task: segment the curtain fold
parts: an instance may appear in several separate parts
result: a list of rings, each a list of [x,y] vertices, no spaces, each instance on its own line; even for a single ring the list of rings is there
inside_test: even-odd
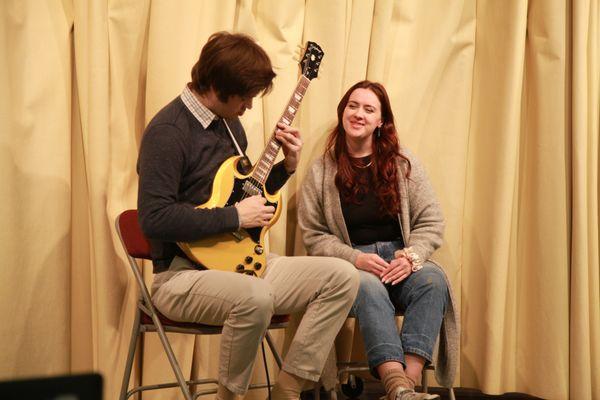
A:
[[[71,334],[69,330],[71,293],[70,288],[71,192],[71,92],[72,58],[70,42],[72,35],[73,16],[70,8],[44,3],[39,5],[34,2],[3,2],[0,6],[0,60],[0,91],[0,179],[2,183],[0,191],[0,248],[4,256],[0,273],[0,316],[4,322],[0,326],[0,379],[22,375],[39,375],[49,373],[62,373],[70,368]]]
[[[598,398],[600,391],[598,372],[600,368],[600,318],[599,221],[598,215],[599,193],[599,147],[598,140],[600,133],[600,30],[599,26],[600,10],[598,2],[592,1],[573,1],[570,11],[572,16],[569,28],[572,36],[571,55],[570,113],[569,126],[571,130],[569,153],[570,158],[571,210],[570,262],[571,266],[569,308],[570,314],[569,367],[571,379],[569,390],[570,398]]]
[[[0,4],[0,154],[0,197],[0,248],[5,257],[0,273],[0,361],[0,379],[98,370],[105,379],[106,398],[114,398],[120,387],[137,291],[114,230],[114,219],[122,210],[136,207],[137,189],[136,157],[144,127],[157,111],[181,92],[203,45],[211,33],[222,30],[243,32],[256,38],[271,57],[277,75],[272,92],[257,100],[242,121],[250,139],[249,158],[257,160],[297,82],[302,45],[308,40],[318,42],[326,53],[318,78],[312,81],[295,121],[305,141],[299,168],[283,190],[285,208],[270,235],[270,250],[285,255],[305,254],[296,221],[296,200],[304,175],[313,160],[321,155],[328,131],[335,125],[337,103],[349,85],[366,78],[382,82],[389,91],[401,142],[413,150],[425,164],[444,211],[447,224],[444,246],[435,255],[449,276],[462,313],[460,372],[455,385],[496,393],[518,391],[550,399],[600,399],[600,281],[599,238],[600,12],[598,0],[411,1],[387,0],[287,1],[265,0],[189,1],[147,0],[6,0]],[[216,373],[219,338],[173,338],[174,348],[187,377]],[[134,379],[159,383],[173,378],[157,339],[148,334]],[[178,399],[177,389],[144,398]],[[290,332],[275,335],[280,346],[292,339]],[[258,358],[255,381],[265,377]],[[265,391],[256,391],[249,398],[264,398]]]

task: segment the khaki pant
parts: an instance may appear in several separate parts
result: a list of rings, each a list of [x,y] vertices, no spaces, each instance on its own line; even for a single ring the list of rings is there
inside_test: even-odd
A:
[[[353,265],[341,259],[326,257],[278,257],[270,258],[262,278],[215,270],[201,271],[192,268],[187,260],[176,256],[168,271],[155,275],[152,299],[159,311],[172,320],[195,322],[223,326],[220,354],[219,382],[235,393],[243,394],[247,391],[257,350],[273,314],[288,314],[305,311],[289,350],[284,359],[283,368],[286,372],[313,381],[318,380],[333,342],[353,303],[359,284],[358,272]]]

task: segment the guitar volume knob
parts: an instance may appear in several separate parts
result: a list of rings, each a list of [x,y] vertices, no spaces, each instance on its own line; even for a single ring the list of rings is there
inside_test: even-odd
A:
[[[247,264],[251,264],[253,260],[254,259],[250,256],[246,256],[245,259],[245,263]]]
[[[260,270],[262,268],[262,264],[260,262],[256,262],[254,265],[254,269],[256,270]]]
[[[264,254],[263,253],[263,246],[261,245],[256,245],[254,249],[254,252],[258,255]]]
[[[245,268],[244,269],[244,265],[240,264],[239,263],[236,267],[236,271],[239,272],[243,272]]]

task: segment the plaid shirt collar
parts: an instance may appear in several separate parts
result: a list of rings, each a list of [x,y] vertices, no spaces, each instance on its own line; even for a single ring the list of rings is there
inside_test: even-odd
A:
[[[181,94],[180,97],[185,105],[189,110],[201,124],[205,130],[210,124],[213,120],[217,120],[220,118],[210,110],[199,101],[194,94],[190,88],[188,83]]]

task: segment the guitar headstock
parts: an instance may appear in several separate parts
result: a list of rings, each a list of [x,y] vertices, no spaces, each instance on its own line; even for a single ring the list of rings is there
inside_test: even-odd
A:
[[[307,79],[311,80],[317,77],[320,64],[323,57],[324,53],[320,46],[314,42],[308,41],[306,49],[303,57],[300,63],[302,67],[302,73]]]

